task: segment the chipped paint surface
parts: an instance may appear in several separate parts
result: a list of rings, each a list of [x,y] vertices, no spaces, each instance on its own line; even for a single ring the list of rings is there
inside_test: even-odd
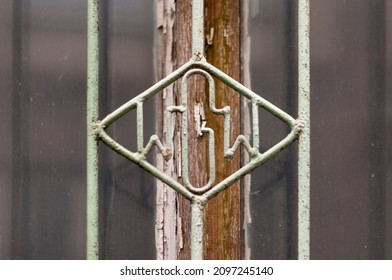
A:
[[[156,232],[155,236],[158,260],[171,259],[176,259],[177,254],[176,235],[181,233],[178,229],[179,218],[177,214],[177,201],[176,192],[161,181],[157,181],[156,208]],[[172,46],[174,38],[173,33],[174,21],[176,6],[175,0],[158,0],[156,13],[158,34],[163,37],[158,40],[164,44],[158,48],[159,54],[155,54],[163,60],[160,64],[164,66],[162,70],[157,76],[162,77],[166,76],[173,72],[173,50]],[[166,147],[166,154],[162,157],[156,157],[157,165],[158,169],[162,170],[168,177],[176,178],[175,165],[174,160],[172,157],[173,147]],[[163,89],[162,104],[164,108],[174,104],[173,84],[169,86]],[[174,130],[171,120],[163,117],[161,130],[164,137],[169,137],[173,140],[173,135],[169,133]]]
[[[204,1],[202,0],[193,0],[192,3],[192,53],[194,57],[195,60],[202,60],[204,57]]]
[[[99,259],[98,218],[98,145],[96,135],[96,122],[98,118],[99,80],[99,21],[98,17],[99,11],[99,0],[88,0],[88,28],[87,51],[87,242],[86,251],[87,259]]]
[[[194,105],[194,116],[196,133],[198,137],[201,137],[203,134],[203,129],[205,128],[206,124],[206,118],[203,103],[199,102]]]
[[[242,16],[243,20],[242,26],[243,34],[241,47],[244,51],[242,53],[242,58],[244,86],[251,88],[250,60],[251,40],[249,32],[249,24],[248,26],[250,8],[249,7],[250,3],[248,0],[243,2],[243,12]],[[244,259],[248,260],[251,257],[250,230],[252,224],[251,207],[251,196],[250,194],[252,178],[251,174],[247,174],[243,179],[243,189],[244,211],[243,217],[244,241]],[[252,117],[251,111],[252,103],[245,98],[241,98],[241,132],[246,138],[251,139],[252,135],[251,121]],[[250,158],[248,153],[242,153],[242,162],[249,162]],[[258,136],[253,138],[253,141],[260,138]],[[252,3],[260,3],[258,2],[250,2]]]
[[[298,86],[298,110],[299,118],[303,123],[303,130],[299,138],[298,163],[298,250],[298,259],[310,259],[310,44],[309,40],[310,34],[310,14],[309,0],[299,0],[298,5],[298,71],[299,75]]]

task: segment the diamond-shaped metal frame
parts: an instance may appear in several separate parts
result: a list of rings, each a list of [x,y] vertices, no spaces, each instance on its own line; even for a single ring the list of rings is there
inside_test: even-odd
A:
[[[300,121],[295,119],[280,109],[230,77],[206,61],[199,61],[192,59],[190,61],[162,80],[120,107],[96,124],[96,132],[98,136],[105,144],[118,153],[141,167],[191,201],[197,200],[203,204],[231,185],[239,179],[267,161],[297,139],[303,126]],[[188,78],[195,74],[201,74],[209,81],[209,106],[211,111],[216,114],[224,115],[224,149],[226,158],[231,158],[241,143],[250,155],[250,161],[232,175],[215,185],[215,175],[214,135],[213,131],[207,127],[203,129],[210,134],[210,149],[209,153],[210,161],[210,179],[206,186],[198,188],[191,185],[188,178],[187,139],[187,96],[186,83]],[[243,135],[239,135],[232,146],[229,146],[230,122],[230,107],[226,106],[222,109],[215,108],[215,92],[214,83],[212,75],[252,102],[253,130],[253,147]],[[152,135],[147,145],[143,147],[144,140],[143,129],[143,105],[145,101],[159,93],[165,88],[182,78],[182,98],[181,105],[166,108],[168,133],[165,141],[161,141],[157,135]],[[174,111],[182,114],[182,164],[184,184],[181,184],[148,162],[146,158],[152,147],[156,146],[166,160],[170,159],[172,151],[172,139],[171,116]],[[260,106],[288,125],[291,130],[287,136],[264,153],[259,153],[259,141],[258,110]],[[137,110],[137,152],[132,152],[111,138],[105,131],[110,125],[133,109]]]

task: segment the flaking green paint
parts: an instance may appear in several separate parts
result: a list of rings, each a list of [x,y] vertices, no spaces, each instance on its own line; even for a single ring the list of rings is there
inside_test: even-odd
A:
[[[99,0],[88,0],[88,17],[87,28],[88,32],[87,45],[87,238],[87,242],[86,249],[87,259],[99,259],[98,214],[98,144],[96,132],[98,116],[99,84],[99,4]]]
[[[310,36],[310,0],[298,0],[298,72],[299,76],[298,83],[298,110],[299,118],[304,124],[303,130],[299,138],[298,161],[298,259],[310,259],[310,44],[309,40]]]

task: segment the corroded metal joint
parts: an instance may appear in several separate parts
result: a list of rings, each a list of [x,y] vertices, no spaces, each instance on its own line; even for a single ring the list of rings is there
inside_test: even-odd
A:
[[[102,128],[101,129],[100,121],[98,120],[94,120],[96,121],[91,122],[89,126],[90,126],[88,133],[93,137],[94,137],[95,140],[99,140],[100,136],[100,132]]]
[[[173,154],[172,153],[171,149],[167,147],[162,151],[163,158],[164,156],[165,161],[169,161],[171,158]]]
[[[302,133],[306,126],[306,122],[304,120],[300,119],[296,119],[293,127],[293,131],[296,136],[297,134],[297,137]]]
[[[202,51],[198,50],[197,50],[193,53],[193,57],[190,59],[196,62],[206,61],[205,57],[204,56]]]

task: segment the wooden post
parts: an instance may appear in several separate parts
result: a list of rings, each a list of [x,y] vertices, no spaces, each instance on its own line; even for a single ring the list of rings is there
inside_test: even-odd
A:
[[[240,0],[206,0],[205,5],[206,9],[205,16],[205,34],[209,36],[208,44],[206,48],[206,60],[230,76],[239,81],[241,77],[240,54]],[[205,259],[241,259],[242,245],[242,231],[241,214],[242,210],[240,188],[240,183],[238,181],[228,189],[207,204],[205,215]],[[211,114],[211,112],[207,110],[206,114],[207,126],[212,128],[215,132],[216,138],[216,158],[217,182],[222,180],[240,168],[240,155],[238,151],[230,162],[225,160],[223,146],[223,117]],[[217,108],[221,108],[225,106],[230,106],[231,110],[231,130],[230,139],[232,144],[234,139],[240,134],[240,99],[239,94],[223,84],[216,81],[216,102]]]
[[[215,150],[217,178],[216,184],[240,168],[240,156],[238,152],[230,162],[224,158],[223,143],[223,116],[212,114],[208,104],[208,86],[203,77],[196,75],[190,78],[188,89],[188,117],[189,177],[193,186],[198,187],[205,185],[209,179],[208,152],[208,135],[198,136],[198,127],[200,118],[206,118],[206,126],[213,129],[215,133]],[[205,0],[205,34],[209,36],[206,42],[206,60],[237,80],[240,80],[240,0]],[[240,259],[242,250],[241,199],[239,183],[235,184],[212,200],[207,205],[204,212],[205,225],[204,236],[204,259]],[[188,61],[192,55],[191,45],[192,15],[191,0],[174,1],[168,0],[158,0],[163,18],[158,15],[158,34],[163,35],[156,38],[163,38],[166,57],[161,58],[157,66],[161,69],[176,69]],[[173,229],[169,231],[160,230],[157,242],[159,249],[158,258],[167,258],[190,259],[190,229],[191,213],[189,201],[178,195],[175,201],[171,200],[171,205],[163,206],[167,192],[160,191],[158,195],[159,207],[159,227]],[[240,95],[216,80],[216,104],[218,109],[227,106],[231,106],[231,145],[240,132]],[[181,167],[180,116],[177,116],[174,140],[175,146],[175,153],[170,167],[166,166],[177,180],[181,180],[182,172]],[[164,96],[163,104],[167,103],[167,96],[172,96],[176,105],[180,104],[181,100],[180,83],[177,82]],[[175,226],[175,241],[171,233]],[[164,217],[172,217],[171,221],[161,219]],[[176,256],[169,252],[177,251]],[[168,211],[177,213],[167,214]],[[172,23],[171,27],[166,23]]]

